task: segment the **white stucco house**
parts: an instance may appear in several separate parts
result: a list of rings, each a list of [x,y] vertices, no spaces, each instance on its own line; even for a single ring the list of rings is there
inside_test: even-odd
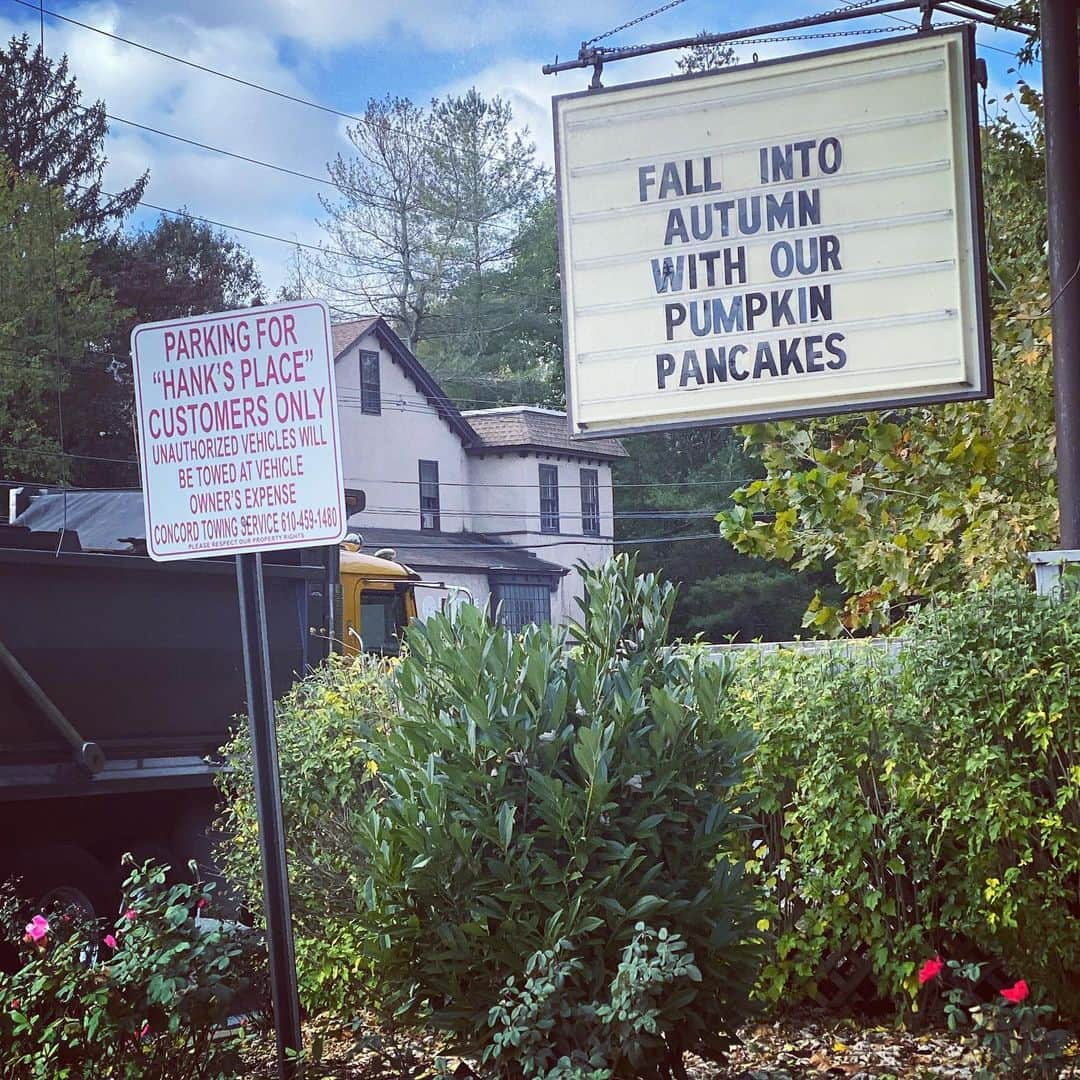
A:
[[[613,521],[611,466],[626,453],[617,439],[571,441],[565,413],[527,405],[461,412],[384,320],[378,317],[336,324],[333,333],[345,491],[363,493],[364,509],[349,516],[349,530],[361,534],[366,552],[389,547],[431,585],[417,592],[421,616],[464,597],[488,608],[505,624],[517,629],[529,622],[561,621],[578,616],[583,587],[576,563],[599,564],[612,555]]]

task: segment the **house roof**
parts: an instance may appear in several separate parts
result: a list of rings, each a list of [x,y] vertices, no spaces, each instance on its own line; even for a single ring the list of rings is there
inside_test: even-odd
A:
[[[141,490],[105,490],[83,491],[70,490],[62,493],[39,494],[12,522],[35,531],[58,532],[63,530],[76,532],[83,550],[130,553],[143,550],[141,545],[127,540],[145,540],[145,522]]]
[[[628,456],[620,441],[612,438],[583,441],[572,439],[568,429],[566,413],[560,411],[531,406],[514,406],[487,410],[467,411],[463,415],[478,437],[478,443],[471,448],[474,452],[479,451],[514,449],[538,451],[550,451],[582,457],[614,459]]]
[[[372,329],[379,319],[376,315],[367,318],[332,324],[331,330],[332,336],[332,343],[335,359]]]
[[[379,342],[433,407],[459,437],[467,448],[477,441],[476,434],[457,408],[445,394],[439,385],[382,317],[376,316],[332,325],[332,339],[335,361],[367,334],[373,333]]]
[[[565,454],[590,459],[615,459],[628,456],[618,439],[573,440],[570,436],[565,412],[534,406],[516,406],[460,412],[439,385],[382,317],[373,316],[332,325],[332,337],[335,360],[371,332],[459,437],[467,450],[474,453],[512,449]]]
[[[367,527],[362,514],[349,519],[349,530],[361,533],[364,551],[370,554],[383,547],[393,548],[397,559],[415,569],[430,571],[454,571],[481,574],[504,572],[563,576],[569,572],[567,568],[541,559],[525,548],[494,540],[475,533],[445,533],[391,528]]]

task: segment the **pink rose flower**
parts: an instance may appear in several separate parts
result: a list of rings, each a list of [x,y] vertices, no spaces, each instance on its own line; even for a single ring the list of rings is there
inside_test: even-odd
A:
[[[945,966],[944,962],[939,955],[925,961],[918,974],[918,980],[921,985],[926,983],[934,979],[938,976]]]
[[[32,921],[26,926],[26,932],[32,941],[39,942],[48,934],[50,927],[48,920],[40,914],[33,917]]]
[[[118,942],[114,935],[109,934],[104,937],[104,944],[114,951],[118,948]]]

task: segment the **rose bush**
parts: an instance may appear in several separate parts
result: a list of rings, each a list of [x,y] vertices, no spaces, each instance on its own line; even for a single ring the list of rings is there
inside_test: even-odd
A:
[[[1023,1005],[1030,995],[1030,989],[1024,978],[1000,990],[998,995],[1005,1001],[983,1001],[976,994],[983,976],[983,965],[952,960],[946,964],[939,956],[927,961],[920,970],[920,983],[925,985],[943,978],[945,987],[932,987],[935,992],[943,991],[946,1000],[945,1011],[950,1030],[961,1033],[972,1050],[979,1067],[973,1074],[973,1080],[1054,1080],[1061,1075],[1068,1060],[1066,1049],[1073,1037],[1068,1030],[1046,1026],[1054,1017],[1055,1009],[1047,1004]]]
[[[204,913],[214,891],[211,884],[166,885],[166,867],[149,864],[133,868],[125,884],[125,912],[111,927],[71,911],[36,912],[23,929],[26,915],[12,892],[0,904],[0,920],[19,951],[19,966],[12,972],[0,972],[0,1074],[7,1080],[227,1080],[244,1075],[239,1053],[245,1041],[244,1029],[223,1027],[231,1015],[265,1000],[261,945],[249,930],[208,922]]]

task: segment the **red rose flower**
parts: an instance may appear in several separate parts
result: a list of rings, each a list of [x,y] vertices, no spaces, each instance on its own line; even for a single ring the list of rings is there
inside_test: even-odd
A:
[[[1029,994],[1029,987],[1025,980],[1021,979],[1016,982],[1013,986],[1002,990],[1001,995],[1009,1002],[1013,1004],[1018,1004],[1026,999]]]
[[[924,962],[918,974],[918,980],[921,986],[937,977],[946,965],[940,956],[936,956]]]

